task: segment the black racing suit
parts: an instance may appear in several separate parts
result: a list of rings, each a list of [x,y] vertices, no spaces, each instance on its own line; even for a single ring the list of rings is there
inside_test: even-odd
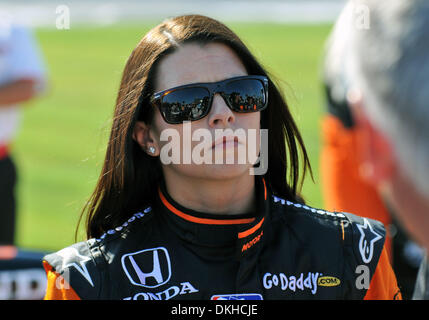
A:
[[[183,207],[170,198],[164,187],[160,187],[158,200],[151,206],[134,215],[122,225],[108,231],[99,239],[92,239],[75,244],[44,258],[49,281],[46,299],[67,298],[67,290],[73,290],[73,299],[213,299],[217,300],[241,298],[252,299],[364,299],[369,283],[374,274],[383,248],[385,231],[381,223],[346,213],[335,213],[315,209],[302,204],[290,202],[275,196],[265,187],[265,180],[256,181],[257,205],[253,214],[234,216],[221,216],[192,211]],[[393,295],[380,299],[394,299]],[[62,293],[56,294],[59,289]]]

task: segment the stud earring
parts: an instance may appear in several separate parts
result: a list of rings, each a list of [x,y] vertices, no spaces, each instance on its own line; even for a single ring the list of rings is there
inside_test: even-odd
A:
[[[156,147],[150,146],[152,147],[148,147],[150,148],[148,149],[151,154],[154,154],[156,149],[154,148]]]

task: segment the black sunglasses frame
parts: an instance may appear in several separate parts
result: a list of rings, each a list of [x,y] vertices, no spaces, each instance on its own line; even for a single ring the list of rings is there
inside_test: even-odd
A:
[[[172,124],[180,124],[183,122],[173,122],[168,120],[164,110],[162,108],[162,99],[170,93],[180,89],[189,88],[203,88],[207,90],[209,94],[208,106],[205,111],[197,119],[193,119],[190,121],[196,121],[201,119],[208,115],[211,109],[214,95],[218,93],[221,95],[227,105],[233,112],[242,113],[258,112],[263,110],[267,107],[268,103],[268,79],[266,76],[250,75],[242,76],[229,78],[221,81],[216,82],[200,83],[196,83],[188,84],[168,89],[154,93],[150,99],[150,103],[154,106],[158,107],[163,118],[167,123]],[[263,85],[265,102],[263,106],[255,111],[253,109],[245,110],[237,110],[230,103],[223,90],[226,85],[231,82],[241,80],[256,80],[260,81]]]

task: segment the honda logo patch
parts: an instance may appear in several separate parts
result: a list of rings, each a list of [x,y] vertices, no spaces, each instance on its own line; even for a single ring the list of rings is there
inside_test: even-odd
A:
[[[163,247],[147,249],[136,252],[123,255],[121,259],[122,266],[125,273],[128,278],[133,285],[149,288],[154,288],[162,285],[168,282],[171,276],[171,265],[169,255],[167,249]]]

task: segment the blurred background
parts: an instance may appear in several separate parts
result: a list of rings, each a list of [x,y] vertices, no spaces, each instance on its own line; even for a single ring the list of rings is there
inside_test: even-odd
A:
[[[40,48],[47,73],[48,87],[43,95],[23,106],[23,118],[18,135],[13,144],[12,154],[19,169],[16,243],[17,247],[49,251],[58,250],[75,242],[74,235],[82,207],[93,190],[101,168],[112,114],[123,68],[130,53],[146,32],[166,18],[181,14],[198,13],[216,18],[230,26],[245,42],[275,79],[280,83],[306,143],[314,174],[314,182],[307,176],[302,195],[311,206],[324,207],[319,186],[320,119],[325,109],[322,88],[320,82],[320,65],[325,41],[345,2],[341,0],[259,1],[254,0],[238,1],[132,1],[18,1],[2,0],[0,4],[0,14],[32,28]],[[84,230],[81,226],[78,239],[83,240]]]

